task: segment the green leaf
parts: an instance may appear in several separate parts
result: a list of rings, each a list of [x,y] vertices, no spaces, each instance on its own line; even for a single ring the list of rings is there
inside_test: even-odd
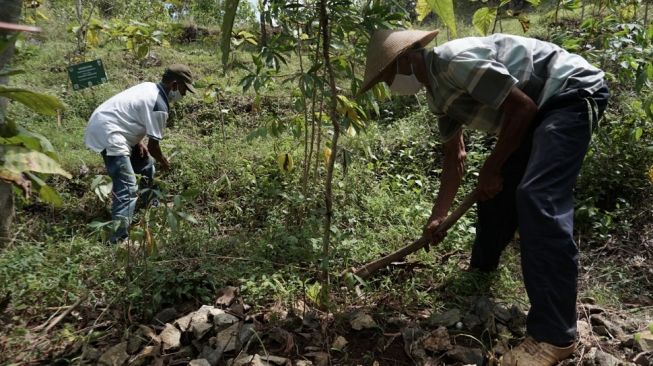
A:
[[[110,196],[113,187],[112,182],[107,176],[101,175],[96,175],[91,184],[91,189],[102,202],[105,202]]]
[[[639,127],[635,129],[634,133],[634,137],[635,141],[639,141],[641,137],[643,134],[643,129],[640,127]]]
[[[140,59],[144,59],[148,54],[150,50],[150,49],[149,45],[145,44],[141,44],[143,45],[138,46],[137,53],[137,57]]]
[[[0,169],[9,171],[18,174],[29,171],[34,172],[48,174],[58,174],[70,179],[72,176],[66,171],[52,158],[40,152],[31,150],[27,148],[19,146],[0,146],[0,155],[2,158]]]
[[[194,224],[197,224],[198,222],[193,216],[184,212],[177,212],[177,215],[183,219],[184,220]]]
[[[422,21],[430,11],[435,12],[449,30],[453,38],[457,37],[455,16],[453,4],[453,0],[418,0],[415,9],[418,15],[418,20]]]
[[[494,23],[496,18],[497,12],[495,8],[484,7],[477,10],[473,15],[472,22],[475,28],[481,35],[485,36],[489,33],[490,29]]]
[[[540,5],[541,0],[525,0],[529,3],[534,6],[535,6],[535,7]]]
[[[645,100],[643,104],[644,110],[648,117],[653,121],[653,96],[652,96]]]
[[[42,201],[49,203],[56,207],[60,207],[63,201],[58,193],[51,187],[47,185],[42,185],[39,191],[39,196]]]
[[[178,231],[177,230],[178,221],[173,211],[171,210],[167,210],[167,218],[166,220],[168,225],[171,229],[174,232]]]
[[[641,69],[639,73],[636,78],[635,89],[637,93],[640,93],[645,84],[646,85],[649,78],[649,67],[647,67],[652,65],[650,63],[641,68]]]
[[[21,103],[36,112],[41,114],[55,116],[58,110],[62,110],[65,109],[64,105],[55,97],[45,94],[35,92],[21,88],[13,88],[0,85],[0,97],[5,97]]]

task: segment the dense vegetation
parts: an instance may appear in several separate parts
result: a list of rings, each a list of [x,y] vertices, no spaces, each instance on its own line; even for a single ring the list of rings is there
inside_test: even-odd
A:
[[[377,305],[380,313],[388,308],[436,310],[468,304],[470,296],[481,294],[528,304],[519,276],[518,244],[508,250],[497,273],[490,278],[460,271],[466,266],[474,228],[474,213],[463,216],[439,247],[409,257],[410,265],[385,271],[365,281],[340,274],[418,239],[439,185],[441,147],[436,126],[423,95],[391,98],[383,85],[357,98],[369,32],[379,27],[447,28],[437,38],[438,45],[450,38],[501,31],[549,40],[581,55],[606,71],[612,92],[611,103],[590,147],[577,187],[576,233],[582,254],[581,297],[591,297],[604,306],[651,305],[652,273],[653,93],[653,28],[647,0],[552,1],[535,4],[456,2],[455,19],[426,13],[408,2],[328,1],[328,24],[314,2],[261,1],[263,12],[246,1],[239,4],[229,39],[231,53],[220,47],[229,1],[25,1],[21,21],[42,27],[42,33],[21,33],[10,68],[26,72],[11,74],[9,85],[56,96],[66,108],[55,117],[39,114],[15,101],[7,107],[7,118],[49,140],[53,149],[34,147],[53,156],[71,177],[30,173],[33,195],[28,199],[15,187],[16,216],[0,259],[0,362],[77,357],[69,346],[119,337],[121,330],[136,322],[146,322],[165,306],[211,304],[219,287],[238,286],[247,302],[256,309],[303,300],[318,308],[338,313],[352,307]],[[100,156],[84,148],[83,135],[89,114],[106,98],[141,81],[158,81],[166,64],[186,62],[195,73],[199,92],[174,107],[162,147],[171,158],[172,170],[158,173],[164,205],[141,212],[130,236],[144,249],[135,256],[102,243],[110,224],[106,171]],[[77,318],[102,310],[98,321],[112,321],[113,327],[95,332],[77,328],[73,319],[53,330],[47,347],[30,344],[33,327],[46,321],[56,308],[80,300],[86,305]],[[68,65],[101,58],[110,80],[106,84],[74,92],[67,75]],[[467,171],[462,195],[472,189],[481,163],[492,146],[493,139],[470,132]],[[322,25],[329,25],[331,39],[325,42]],[[2,146],[16,144],[3,135]],[[324,42],[330,43],[328,59],[323,51]]]

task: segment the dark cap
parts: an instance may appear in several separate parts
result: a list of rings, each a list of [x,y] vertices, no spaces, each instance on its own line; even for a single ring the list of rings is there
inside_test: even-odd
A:
[[[164,75],[165,76],[173,77],[185,84],[187,88],[190,92],[195,93],[195,90],[192,84],[193,80],[192,73],[189,67],[183,64],[172,64],[165,70]]]

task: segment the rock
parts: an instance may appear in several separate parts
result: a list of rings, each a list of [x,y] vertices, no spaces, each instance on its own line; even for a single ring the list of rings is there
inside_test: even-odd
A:
[[[493,312],[494,305],[490,299],[486,297],[480,297],[478,301],[474,304],[474,314],[476,314],[480,320],[483,323],[489,320],[494,315]]]
[[[224,330],[216,334],[216,348],[222,352],[229,352],[234,350],[238,347],[239,343],[240,324],[236,323]]]
[[[637,365],[642,366],[653,366],[653,352],[642,352],[638,354],[633,358],[633,362]]]
[[[199,358],[205,359],[208,362],[210,366],[216,366],[222,358],[223,354],[223,352],[219,349],[214,349],[208,346],[203,346],[201,354],[200,352]]]
[[[507,325],[511,332],[520,337],[524,335],[525,331],[526,322],[527,316],[525,312],[520,309],[517,305],[513,304],[510,309],[510,320]]]
[[[394,326],[399,328],[403,327],[407,325],[409,321],[409,318],[402,314],[398,315],[400,316],[392,316],[387,319],[386,324]]]
[[[338,336],[333,342],[331,346],[332,349],[336,349],[337,350],[342,351],[348,343],[348,342],[344,337],[340,336]]]
[[[591,338],[592,330],[590,325],[586,321],[580,320],[578,321],[577,322],[577,327],[578,339],[580,343],[581,344],[587,347],[591,347]]]
[[[205,359],[193,359],[195,360],[191,360],[188,365],[191,366],[211,366],[211,364]]]
[[[328,366],[329,364],[329,354],[325,352],[317,351],[319,352],[312,352],[305,354],[305,356],[314,358],[314,363],[312,363],[316,366]]]
[[[367,329],[372,328],[378,326],[370,315],[362,312],[357,312],[351,317],[350,322],[352,329],[357,330]]]
[[[289,359],[282,357],[271,355],[265,356],[255,355],[255,357],[257,356],[266,364],[271,364],[281,366],[291,366],[291,363]]]
[[[628,364],[612,355],[597,349],[596,347],[592,347],[588,353],[585,356],[583,360],[583,366],[620,366]]]
[[[247,323],[242,325],[240,329],[239,336],[239,340],[241,344],[246,344],[256,332],[255,328],[255,324]]]
[[[590,315],[590,320],[592,325],[594,326],[593,329],[596,333],[601,332],[607,333],[605,335],[623,341],[629,338],[624,331],[622,325],[607,319],[607,318],[600,314]],[[601,326],[605,327],[605,331],[598,327]]]
[[[452,327],[462,319],[460,310],[455,308],[440,314],[435,314],[430,317],[427,322],[429,326],[436,327],[442,326],[447,327]]]
[[[212,320],[214,325],[218,327],[222,327],[226,325],[230,325],[239,321],[239,318],[233,315],[227,313],[223,312],[219,314],[213,315]]]
[[[476,315],[471,313],[469,313],[465,315],[463,319],[463,323],[466,328],[471,330],[476,328],[482,324],[482,322],[480,318]]]
[[[257,354],[252,356],[250,355],[243,355],[235,359],[226,361],[228,365],[239,366],[274,366],[272,365],[281,366],[291,366],[290,360],[285,358],[271,355],[265,356],[261,356]]]
[[[178,349],[181,345],[181,332],[174,326],[168,323],[167,322],[164,329],[159,336],[163,345],[163,350],[165,351]]]
[[[503,304],[495,304],[493,310],[493,314],[495,318],[496,319],[500,322],[507,325],[512,317],[512,314],[510,310]]]
[[[427,360],[427,355],[422,343],[422,339],[423,340],[430,335],[419,327],[406,327],[401,330],[403,341],[404,339],[404,349],[405,353],[411,357],[416,363],[423,364]]]
[[[105,366],[121,366],[129,359],[129,355],[127,353],[127,342],[122,342],[110,348],[100,357],[98,361],[98,365]]]
[[[644,352],[653,352],[653,334],[649,331],[644,331],[646,332],[639,333],[633,337],[635,340],[635,344],[637,345],[638,349]]]
[[[142,332],[138,327],[134,332],[130,333],[127,340],[127,347],[126,352],[130,355],[136,354],[140,349],[143,344],[144,339],[143,336]]]
[[[91,361],[90,362],[90,363],[95,364],[98,359],[99,359],[101,355],[98,349],[90,345],[86,345],[83,349],[81,359],[82,363]]]
[[[173,307],[169,307],[162,310],[154,316],[153,321],[154,324],[159,325],[163,325],[170,322],[176,318],[177,318],[178,314],[177,310]]]
[[[228,308],[239,295],[239,289],[236,287],[228,286],[219,290],[218,291],[217,296],[218,296],[215,302],[216,307],[217,306]]]
[[[190,330],[190,326],[194,313],[191,313],[177,319],[174,321],[174,325],[178,327],[181,331],[186,332]]]
[[[202,338],[213,328],[212,324],[206,322],[202,323],[203,322],[198,322],[196,323],[192,323],[191,326],[194,338],[198,340]]]
[[[473,365],[483,365],[484,358],[481,350],[474,348],[469,348],[456,345],[453,349],[449,350],[446,354],[446,356],[452,359],[462,363],[466,365],[470,364]]]
[[[223,310],[210,306],[204,305],[198,310],[176,320],[174,324],[180,329],[185,332],[192,332],[194,337],[198,339],[202,338],[212,327],[211,323],[215,323],[215,318],[226,314]]]
[[[430,351],[435,352],[439,352],[451,349],[452,345],[451,345],[447,328],[442,326],[431,332],[430,335],[423,339],[422,343],[424,348]]]
[[[297,360],[296,362],[295,360],[295,365],[298,366],[313,366],[313,363],[311,361],[305,360]]]

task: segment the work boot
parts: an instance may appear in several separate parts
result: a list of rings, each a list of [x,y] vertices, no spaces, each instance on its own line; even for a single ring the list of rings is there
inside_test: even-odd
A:
[[[574,351],[576,344],[574,343],[567,347],[559,347],[543,342],[539,342],[528,336],[521,344],[504,355],[501,359],[501,366],[554,366],[560,361],[565,359],[571,355]]]

